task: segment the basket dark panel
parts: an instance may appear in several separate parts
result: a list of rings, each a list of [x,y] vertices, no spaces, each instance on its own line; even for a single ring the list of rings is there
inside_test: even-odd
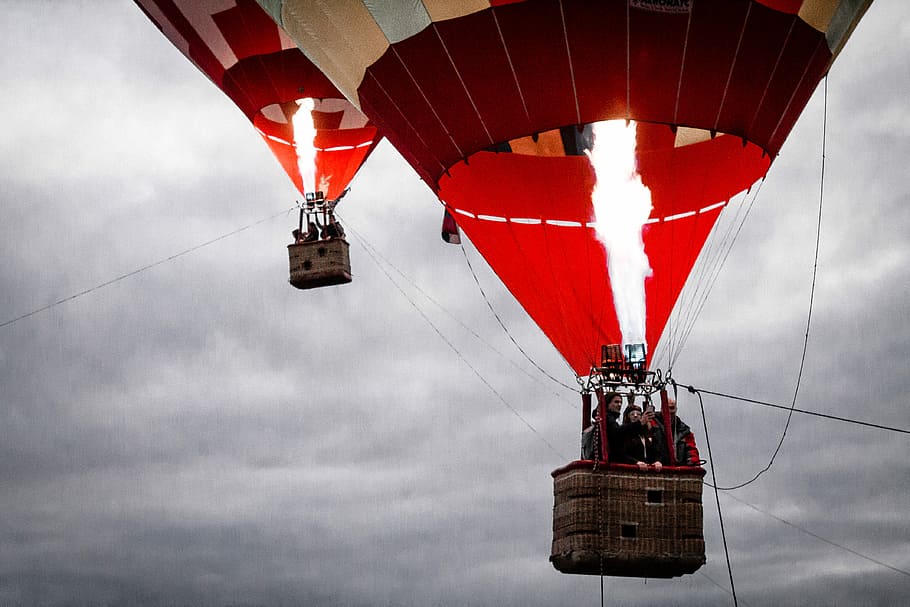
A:
[[[289,282],[298,289],[307,289],[325,286],[349,283],[352,279],[350,268],[349,245],[347,241],[342,238],[333,238],[325,240],[320,240],[288,245],[290,278]]]

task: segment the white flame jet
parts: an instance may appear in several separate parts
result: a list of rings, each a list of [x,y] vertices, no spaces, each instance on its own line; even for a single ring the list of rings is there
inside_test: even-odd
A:
[[[292,122],[299,169],[302,178],[303,192],[316,192],[316,151],[315,144],[316,130],[312,115],[315,104],[314,99],[306,98],[298,101],[298,108],[292,118]]]
[[[645,344],[645,325],[646,313],[644,281],[652,273],[642,238],[642,229],[652,210],[650,190],[642,184],[636,165],[636,124],[630,121],[628,127],[622,119],[593,123],[594,144],[588,155],[596,174],[596,183],[591,194],[595,217],[596,232],[606,249],[615,309],[621,330],[623,344]]]

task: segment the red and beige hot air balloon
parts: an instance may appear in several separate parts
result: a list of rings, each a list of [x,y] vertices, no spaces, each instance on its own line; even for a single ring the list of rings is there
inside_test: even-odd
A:
[[[327,198],[334,199],[342,194],[379,139],[377,130],[302,53],[293,41],[254,0],[231,0],[220,2],[196,2],[192,0],[135,0],[170,41],[240,108],[264,139],[300,193],[322,190]]]
[[[634,121],[637,172],[652,198],[641,235],[651,270],[643,282],[647,312],[643,339],[656,346],[703,243],[729,200],[764,176],[803,108],[870,1],[812,0],[433,0],[395,2],[278,0],[262,4],[332,82],[370,118],[436,193],[477,248],[579,376],[600,362],[601,345],[623,342],[608,269],[608,256],[595,224],[607,221],[597,216],[591,195],[596,179],[586,151],[592,123],[611,120]]]

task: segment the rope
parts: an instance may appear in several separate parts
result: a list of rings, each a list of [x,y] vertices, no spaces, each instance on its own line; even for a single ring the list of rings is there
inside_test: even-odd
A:
[[[500,402],[557,455],[564,461],[568,458],[554,446],[504,398],[489,382],[467,359],[422,310],[379,261],[370,244],[354,229],[349,224],[349,230],[363,245],[367,253],[380,270],[406,299],[414,309],[444,342],[462,361],[487,388],[498,398]]]
[[[533,360],[516,340],[505,325],[501,318],[492,305],[479,281],[467,254],[463,243],[460,247],[468,267],[481,295],[488,307],[500,326],[515,346],[528,361],[544,375],[557,384],[574,392],[579,390],[562,382],[554,377]]]
[[[729,492],[724,495],[756,511],[772,518],[784,524],[799,530],[814,538],[876,564],[908,577],[910,577],[910,572],[893,566],[870,557],[850,548],[829,540],[793,523],[774,515],[736,497]]]
[[[62,304],[73,300],[150,269],[210,245],[275,218],[293,211],[297,207],[295,206],[222,235],[174,254],[170,256],[139,268],[77,293],[56,301],[52,303],[1,323],[0,329]]]
[[[415,280],[407,275],[387,258],[380,253],[376,247],[368,243],[363,234],[351,227],[349,222],[336,213],[339,219],[345,221],[359,241],[372,250],[373,255],[395,271],[407,283],[489,349],[498,355],[514,367],[543,388],[549,388],[537,376],[533,375],[526,369],[507,356],[449,310],[441,303],[417,284]],[[576,409],[576,405],[566,400],[563,394],[553,391],[552,394],[563,403]],[[569,387],[572,391],[577,393],[578,389]]]
[[[748,486],[771,468],[785,440],[796,405],[806,360],[816,284],[817,278],[824,190],[825,158],[827,114],[827,75],[824,81],[822,144],[819,201],[818,208],[813,268],[804,340],[793,397],[788,412],[788,416],[779,441],[766,466],[758,472],[749,480],[729,487],[723,487],[722,490],[733,490]]]
[[[705,435],[705,440],[708,452],[708,457],[711,470],[714,491],[723,543],[724,550],[733,601],[734,606],[738,605],[735,589],[733,574],[731,566],[722,513],[719,498],[719,492],[717,487],[715,470],[709,436],[706,417],[701,396],[699,395],[699,399]]]
[[[758,405],[790,411],[816,417],[883,430],[906,434],[910,434],[910,430],[868,422],[811,411],[791,407],[733,395],[726,394],[714,391],[678,384],[681,387],[686,388],[691,394],[702,393]],[[729,489],[721,487],[722,491]]]

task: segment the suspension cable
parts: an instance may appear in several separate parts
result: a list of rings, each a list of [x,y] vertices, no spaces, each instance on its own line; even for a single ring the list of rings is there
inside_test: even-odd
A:
[[[738,605],[735,589],[734,580],[729,554],[718,490],[716,480],[716,474],[709,437],[706,416],[701,396],[699,395],[699,399],[705,435],[705,439],[708,452],[708,458],[710,466],[716,503],[726,562],[734,606]]]
[[[472,276],[487,306],[497,321],[500,326],[515,346],[528,361],[544,375],[559,385],[570,390],[577,392],[577,389],[564,383],[558,379],[554,377],[544,369],[534,360],[530,356],[515,339],[502,320],[500,316],[494,308],[481,285],[468,256],[464,245],[460,243],[460,247]]]
[[[825,159],[827,115],[827,74],[824,80],[823,111],[821,167],[820,172],[820,184],[816,231],[814,258],[806,324],[806,328],[795,387],[791,404],[788,410],[788,416],[779,441],[766,466],[755,474],[751,479],[730,487],[724,487],[723,490],[734,490],[745,486],[753,482],[771,468],[785,440],[796,405],[806,360],[818,269],[818,260],[820,245],[821,228],[824,192]]]
[[[487,388],[497,397],[500,402],[557,455],[563,460],[568,459],[551,443],[547,439],[505,399],[503,395],[493,387],[490,383],[467,359],[461,351],[450,341],[392,276],[380,261],[369,242],[356,230],[349,225],[349,230],[361,243],[369,256],[379,269],[405,298],[415,310],[443,341],[462,361]]]
[[[754,510],[789,526],[801,531],[814,538],[876,564],[908,577],[910,577],[910,572],[888,564],[868,556],[850,548],[825,538],[796,524],[779,517],[741,499],[729,492],[724,495]]]
[[[812,411],[787,406],[714,391],[685,385],[680,383],[679,386],[686,389],[692,394],[702,393],[762,406],[790,411],[816,417],[883,430],[906,434],[910,434],[910,430],[843,417]],[[722,487],[721,490],[728,490]]]
[[[1,323],[0,329],[52,308],[108,286],[125,279],[163,264],[220,241],[229,237],[293,211],[296,206],[254,222],[212,239],[121,275],[102,283],[56,301],[52,303]]]

